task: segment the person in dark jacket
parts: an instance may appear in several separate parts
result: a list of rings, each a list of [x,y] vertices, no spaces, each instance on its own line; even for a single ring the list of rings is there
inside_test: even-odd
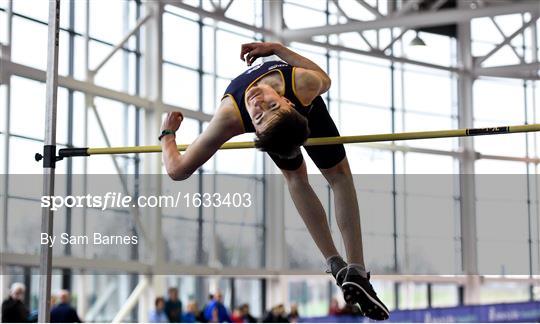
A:
[[[280,304],[272,308],[273,309],[269,312],[267,314],[263,320],[262,322],[265,323],[288,323],[289,321],[286,314],[285,310],[284,305]]]
[[[256,323],[257,321],[257,319],[250,314],[250,309],[248,304],[244,304],[240,306],[240,311],[242,315],[243,321],[245,323]]]
[[[26,289],[24,284],[20,283],[13,283],[10,289],[10,293],[7,299],[3,301],[2,306],[2,322],[28,322],[29,311],[23,302]]]
[[[181,302],[178,297],[178,289],[174,287],[168,288],[168,298],[165,302],[165,312],[168,318],[171,323],[177,323],[182,322],[182,308],[183,306]]]
[[[70,295],[69,291],[65,290],[61,290],[58,295],[59,303],[51,309],[51,313],[50,318],[51,323],[80,323],[81,321],[76,311],[70,304]]]
[[[293,323],[297,323],[299,320],[300,316],[298,310],[298,306],[295,302],[294,304],[291,304],[290,309],[289,315],[287,317],[289,322]]]

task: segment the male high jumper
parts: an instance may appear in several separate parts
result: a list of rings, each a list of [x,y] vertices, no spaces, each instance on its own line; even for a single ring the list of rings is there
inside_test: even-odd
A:
[[[389,316],[389,310],[377,296],[369,281],[370,275],[365,269],[358,202],[351,172],[343,145],[307,146],[306,151],[328,182],[333,192],[336,217],[346,250],[347,262],[339,255],[333,241],[323,206],[308,182],[307,170],[300,148],[308,137],[327,137],[340,136],[337,128],[330,116],[321,95],[330,89],[331,81],[328,75],[315,63],[278,43],[259,42],[242,45],[240,56],[250,68],[231,81],[222,98],[220,105],[208,126],[188,148],[183,154],[178,153],[175,135],[184,117],[178,112],[169,113],[163,123],[160,139],[163,150],[163,160],[169,176],[178,181],[186,179],[208,160],[227,141],[234,136],[253,131],[256,135],[255,146],[269,155],[282,172],[295,205],[317,246],[325,258],[329,269],[344,294],[345,301],[350,304],[358,303],[365,316],[377,320],[386,320]],[[251,66],[257,58],[276,55],[284,61],[271,61]]]

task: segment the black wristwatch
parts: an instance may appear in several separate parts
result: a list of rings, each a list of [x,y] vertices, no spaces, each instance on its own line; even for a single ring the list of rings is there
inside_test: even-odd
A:
[[[158,139],[160,142],[162,138],[167,135],[175,135],[175,131],[171,130],[163,130],[158,138]]]

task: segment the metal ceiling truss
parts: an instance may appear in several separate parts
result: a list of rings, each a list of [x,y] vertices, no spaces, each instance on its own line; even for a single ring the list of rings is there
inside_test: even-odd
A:
[[[356,19],[340,5],[340,0],[329,0],[336,8],[339,15],[347,19],[346,23],[294,29],[290,29],[285,26],[280,34],[276,35],[272,30],[254,26],[238,21],[226,16],[226,12],[234,0],[226,2],[223,7],[221,1],[209,0],[215,11],[208,11],[177,0],[162,0],[163,3],[196,13],[206,18],[210,18],[259,33],[266,37],[279,40],[285,43],[296,42],[319,46],[332,50],[344,51],[369,56],[383,58],[408,64],[412,64],[461,73],[468,73],[478,76],[484,76],[514,78],[533,80],[539,80],[538,47],[536,40],[532,42],[533,46],[531,58],[529,62],[511,44],[512,40],[521,35],[529,28],[534,29],[532,34],[536,35],[536,22],[540,14],[540,7],[536,1],[508,1],[504,2],[479,0],[471,2],[470,7],[465,8],[461,7],[454,9],[441,9],[449,0],[438,0],[429,2],[425,0],[401,0],[401,6],[385,15],[379,9],[370,4],[365,0],[356,0],[357,4],[372,14],[375,18],[371,20],[360,20]],[[476,65],[472,71],[467,71],[460,67],[453,67],[443,66],[418,61],[404,57],[398,57],[391,55],[389,50],[410,30],[465,22],[482,17],[489,17],[504,39],[485,55],[474,59]],[[370,50],[361,50],[349,47],[342,44],[337,45],[313,40],[315,36],[325,36],[345,33],[356,32]],[[514,32],[507,36],[495,20],[495,16],[530,13],[530,19]],[[519,64],[497,68],[492,66],[486,67],[481,64],[487,60],[505,46],[509,46],[519,60]],[[388,43],[378,47],[370,42],[363,33],[365,31],[386,29],[397,28],[400,32]],[[421,5],[428,6],[429,10],[419,11]]]

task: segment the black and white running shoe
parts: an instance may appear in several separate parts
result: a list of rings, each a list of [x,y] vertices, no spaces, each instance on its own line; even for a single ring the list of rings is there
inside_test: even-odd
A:
[[[347,272],[347,264],[343,259],[339,258],[336,258],[332,260],[332,261],[329,266],[331,268],[325,271],[328,273],[331,273],[334,278],[335,278],[337,286],[341,288]]]
[[[349,304],[354,304],[358,303],[364,315],[369,318],[375,320],[387,320],[389,317],[389,311],[382,301],[377,296],[377,295],[369,281],[370,277],[369,273],[367,274],[367,278],[363,277],[357,269],[353,268],[349,268],[344,281],[342,285],[342,289],[345,301]]]

